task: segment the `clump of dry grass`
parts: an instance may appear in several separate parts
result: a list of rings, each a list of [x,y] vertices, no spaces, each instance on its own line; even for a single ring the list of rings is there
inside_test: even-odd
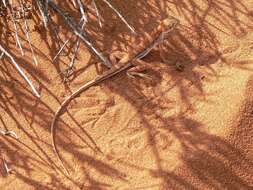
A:
[[[96,0],[92,0],[85,3],[81,0],[71,0],[72,7],[79,13],[79,20],[77,20],[71,16],[68,10],[66,10],[53,0],[36,0],[32,1],[20,0],[0,0],[0,23],[1,27],[0,34],[7,34],[10,27],[13,31],[13,35],[15,38],[16,48],[15,52],[10,48],[6,40],[0,39],[0,60],[5,59],[9,60],[29,86],[36,97],[40,98],[40,95],[33,83],[24,71],[16,59],[15,53],[20,52],[21,56],[25,56],[25,48],[23,48],[21,36],[24,35],[29,46],[30,51],[32,55],[32,61],[36,67],[39,63],[36,57],[36,52],[31,40],[30,35],[31,29],[30,31],[29,24],[30,20],[34,13],[39,16],[45,29],[52,28],[57,38],[57,44],[61,44],[59,49],[52,62],[57,59],[66,46],[66,45],[72,41],[69,39],[64,42],[61,41],[58,32],[58,26],[54,21],[52,15],[55,14],[63,20],[63,24],[66,25],[76,38],[73,48],[73,55],[67,71],[71,71],[73,68],[76,60],[80,45],[80,43],[84,43],[102,62],[107,68],[112,68],[112,65],[109,59],[103,55],[99,49],[95,46],[89,38],[85,30],[85,27],[88,21],[87,12],[87,5],[92,6],[95,11],[98,18],[99,26],[102,27],[102,19],[97,6]],[[131,26],[120,12],[107,0],[102,0],[126,25],[133,34],[136,34],[135,29]],[[7,173],[11,171],[3,155],[0,155],[2,162]],[[9,135],[17,138],[17,135],[11,131],[6,132],[0,131],[1,135]],[[22,26],[22,30],[18,29]],[[23,31],[23,35],[19,33]]]
[[[102,62],[106,67],[111,68],[112,65],[109,59],[103,55],[99,49],[92,43],[87,34],[85,30],[85,26],[88,21],[86,4],[84,4],[82,0],[71,0],[72,6],[76,9],[80,16],[80,20],[78,21],[72,17],[67,10],[65,10],[54,1],[52,0],[36,0],[31,3],[27,1],[21,0],[11,1],[13,0],[0,0],[0,19],[1,25],[5,26],[9,23],[11,23],[14,30],[17,50],[18,48],[22,56],[24,55],[24,50],[20,38],[17,22],[18,20],[22,20],[24,28],[26,39],[29,45],[30,50],[32,54],[33,62],[36,66],[38,63],[34,49],[32,43],[30,39],[30,31],[28,23],[32,13],[35,11],[40,17],[44,24],[44,27],[47,28],[51,25],[53,25],[53,28],[56,27],[55,23],[52,18],[52,14],[55,13],[63,20],[65,25],[69,27],[69,29],[73,34],[77,36],[74,47],[73,56],[69,65],[69,70],[73,69],[74,63],[75,63],[80,44],[82,42],[94,53],[98,56]],[[8,48],[4,44],[1,40],[0,44],[0,48],[1,58],[5,56],[9,59],[14,66],[30,87],[35,96],[40,97],[38,92],[32,82],[29,78],[23,71]],[[126,20],[114,6],[107,0],[103,0],[118,16],[135,35],[135,30]],[[97,14],[100,25],[102,28],[101,20],[101,16],[97,7],[95,0],[92,0],[91,3],[94,7]],[[70,40],[66,40],[59,49],[58,53],[54,57],[53,61],[58,57]],[[57,33],[57,29],[55,28],[55,33]]]

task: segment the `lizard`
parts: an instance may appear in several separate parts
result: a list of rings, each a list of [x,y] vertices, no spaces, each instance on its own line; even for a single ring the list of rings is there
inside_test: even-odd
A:
[[[67,169],[64,165],[63,161],[58,152],[56,145],[54,136],[55,128],[57,120],[69,103],[76,97],[91,87],[97,85],[106,80],[115,76],[120,73],[124,71],[135,72],[138,70],[142,70],[145,66],[144,61],[140,60],[145,57],[152,49],[163,42],[166,35],[172,31],[179,23],[177,19],[171,16],[169,16],[162,20],[161,22],[153,33],[153,38],[151,42],[143,49],[138,51],[137,54],[132,57],[126,53],[117,51],[112,53],[110,59],[115,62],[117,58],[120,59],[118,63],[119,63],[109,69],[102,74],[98,76],[94,79],[86,83],[79,88],[75,91],[61,103],[60,107],[56,111],[50,126],[51,134],[51,138],[53,149],[65,172],[69,175],[69,173]]]

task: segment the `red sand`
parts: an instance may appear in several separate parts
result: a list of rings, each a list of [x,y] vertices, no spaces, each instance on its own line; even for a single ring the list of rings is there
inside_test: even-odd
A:
[[[55,63],[51,62],[55,54],[55,41],[44,36],[46,31],[32,32],[32,40],[37,50],[39,63],[37,67],[32,64],[30,53],[26,52],[26,57],[17,56],[17,60],[34,81],[42,96],[40,100],[36,99],[27,86],[8,61],[1,61],[0,86],[0,128],[14,131],[20,136],[18,140],[1,136],[1,151],[14,171],[9,176],[1,172],[0,189],[38,189],[42,190],[65,189],[75,190],[82,189],[115,189],[119,190],[160,189],[216,189],[241,190],[253,188],[253,75],[253,0],[238,1],[234,0],[210,1],[193,0],[175,1],[130,0],[126,1],[114,0],[113,2],[140,34],[151,31],[166,14],[166,7],[169,7],[170,13],[179,19],[182,24],[171,35],[165,44],[169,63],[162,63],[158,52],[154,51],[144,59],[159,69],[160,72],[148,71],[153,80],[139,78],[131,79],[123,74],[88,90],[72,102],[57,124],[56,141],[61,154],[70,173],[70,177],[65,175],[51,147],[50,126],[54,113],[63,99],[84,83],[94,78],[99,73],[93,63],[97,62],[83,46],[77,64],[77,72],[70,84],[62,84],[58,73],[65,68],[69,61],[64,55]],[[104,4],[99,2],[99,7],[106,7],[101,13],[106,23],[101,32],[97,22],[91,21],[88,28],[90,34],[100,48],[108,54],[115,49],[124,49],[132,44],[129,30]],[[175,67],[176,60],[185,66],[184,72],[178,72]],[[71,36],[62,27],[62,37]],[[66,10],[69,6],[62,3]],[[90,18],[95,18],[90,14]]]

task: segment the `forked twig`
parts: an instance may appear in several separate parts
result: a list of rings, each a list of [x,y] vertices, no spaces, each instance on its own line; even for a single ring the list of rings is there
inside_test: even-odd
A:
[[[74,34],[68,39],[66,40],[65,41],[56,54],[52,61],[53,62],[56,60],[64,49],[65,47],[70,41]],[[84,21],[81,17],[80,24],[82,24],[81,30],[82,28],[83,30],[84,25],[86,24],[85,19]]]
[[[82,19],[85,25],[88,21],[88,20],[85,7],[81,0],[77,0],[78,6],[79,4],[79,9],[82,16],[81,19],[81,21]]]

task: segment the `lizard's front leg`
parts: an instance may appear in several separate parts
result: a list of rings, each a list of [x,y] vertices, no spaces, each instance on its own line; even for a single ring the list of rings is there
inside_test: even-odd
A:
[[[130,60],[129,55],[127,52],[119,51],[115,51],[111,53],[109,57],[109,58],[113,65],[113,67],[120,67],[125,64]]]
[[[150,78],[147,74],[141,73],[146,70],[150,67],[145,61],[139,60],[133,60],[133,65],[135,66],[127,71],[127,76],[133,78],[136,76],[142,77],[145,78]],[[128,53],[126,52],[116,51],[110,54],[110,59],[114,67],[120,67],[130,61],[130,57]]]

